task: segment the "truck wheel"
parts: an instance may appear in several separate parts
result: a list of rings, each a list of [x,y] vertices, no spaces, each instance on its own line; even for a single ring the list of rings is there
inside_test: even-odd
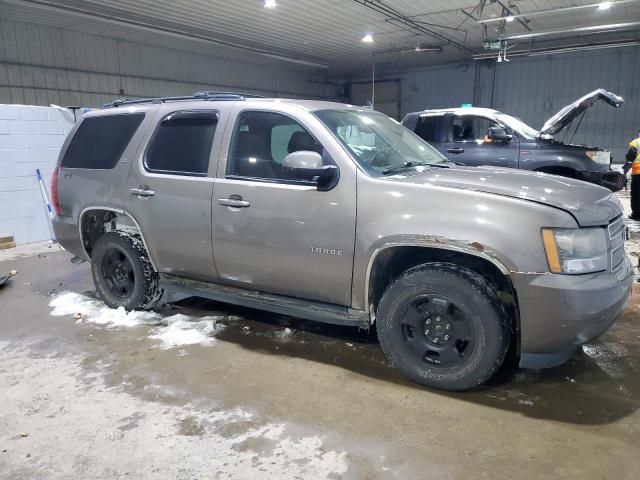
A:
[[[92,274],[97,291],[106,304],[113,309],[122,306],[128,310],[142,310],[151,308],[161,296],[162,292],[158,284],[158,276],[151,265],[145,248],[140,236],[120,231],[114,231],[103,234],[96,242],[92,251]]]
[[[423,385],[453,391],[466,390],[480,385],[490,378],[502,364],[510,345],[510,332],[508,316],[494,289],[486,279],[469,269],[452,264],[442,263],[423,264],[406,272],[389,286],[384,293],[379,304],[377,320],[377,331],[381,346],[392,365],[401,370],[410,380]]]

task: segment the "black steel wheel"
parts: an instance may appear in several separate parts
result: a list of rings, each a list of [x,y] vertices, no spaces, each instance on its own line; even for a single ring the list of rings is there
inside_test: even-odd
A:
[[[97,292],[107,305],[113,308],[124,306],[127,310],[144,309],[151,308],[161,296],[162,292],[158,284],[158,277],[152,266],[141,238],[137,235],[119,231],[113,231],[104,234],[96,242],[92,251],[92,273]]]
[[[502,364],[509,347],[511,336],[508,316],[493,286],[482,276],[467,268],[445,263],[423,264],[406,272],[388,287],[381,298],[377,311],[377,331],[381,346],[391,363],[413,381],[427,386],[449,390],[466,390],[480,385],[490,378]]]
[[[130,297],[134,290],[135,280],[135,272],[131,262],[121,249],[113,247],[107,250],[104,255],[101,262],[101,273],[111,293],[116,297],[125,299]]]
[[[418,296],[410,300],[404,309],[401,319],[402,334],[408,351],[418,360],[429,366],[438,367],[450,367],[462,363],[466,356],[470,355],[475,345],[475,331],[470,318],[454,301],[444,296],[427,294]]]

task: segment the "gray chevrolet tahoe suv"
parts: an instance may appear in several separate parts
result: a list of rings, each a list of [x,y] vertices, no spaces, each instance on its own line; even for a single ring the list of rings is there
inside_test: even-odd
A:
[[[109,307],[152,308],[164,291],[199,296],[323,322],[367,328],[375,325],[381,346],[393,365],[416,383],[449,390],[465,390],[483,383],[500,367],[510,348],[523,367],[549,367],[564,363],[579,345],[603,333],[621,313],[630,296],[633,271],[624,250],[625,233],[621,206],[615,195],[601,187],[557,176],[500,168],[456,166],[408,129],[386,116],[363,108],[329,102],[254,98],[245,95],[205,92],[189,97],[118,101],[83,116],[64,143],[52,184],[57,239],[69,252],[90,261],[97,292]]]
[[[610,152],[599,147],[572,144],[561,140],[560,134],[564,132],[566,138],[572,138],[572,124],[577,123],[578,128],[587,109],[600,101],[617,108],[624,103],[623,98],[599,88],[566,106],[548,120],[539,131],[531,127],[518,118],[492,109],[470,107],[427,110],[407,114],[402,123],[445,155],[456,162],[471,166],[490,165],[545,172],[591,182],[618,191],[624,187],[625,177],[619,172],[611,170],[612,159]]]

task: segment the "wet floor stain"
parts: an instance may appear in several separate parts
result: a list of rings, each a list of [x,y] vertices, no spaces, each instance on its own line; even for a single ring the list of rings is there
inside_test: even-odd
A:
[[[638,306],[640,291],[637,287],[632,302],[612,329],[597,340],[580,348],[565,365],[553,369],[537,370],[519,370],[512,357],[500,372],[484,386],[472,391],[459,393],[442,392],[411,384],[388,364],[373,332],[355,328],[322,324],[219,303],[197,298],[184,299],[175,306],[191,314],[202,315],[223,311],[231,318],[240,319],[226,322],[224,330],[215,336],[219,341],[232,343],[253,351],[334,365],[357,374],[478,404],[521,413],[526,416],[579,424],[605,424],[627,416],[640,408],[640,331]]]

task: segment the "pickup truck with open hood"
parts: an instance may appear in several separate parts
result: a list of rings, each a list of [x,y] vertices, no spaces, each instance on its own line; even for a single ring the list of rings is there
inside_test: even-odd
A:
[[[545,172],[586,181],[606,187],[613,191],[620,190],[624,185],[624,175],[611,169],[611,153],[603,148],[565,143],[556,138],[560,132],[568,132],[576,120],[575,129],[579,128],[583,116],[588,108],[601,101],[616,108],[625,103],[621,97],[602,89],[598,89],[567,105],[545,122],[540,130],[534,129],[516,117],[488,108],[453,108],[421,111],[407,114],[402,123],[455,162],[470,166],[489,165]]]

